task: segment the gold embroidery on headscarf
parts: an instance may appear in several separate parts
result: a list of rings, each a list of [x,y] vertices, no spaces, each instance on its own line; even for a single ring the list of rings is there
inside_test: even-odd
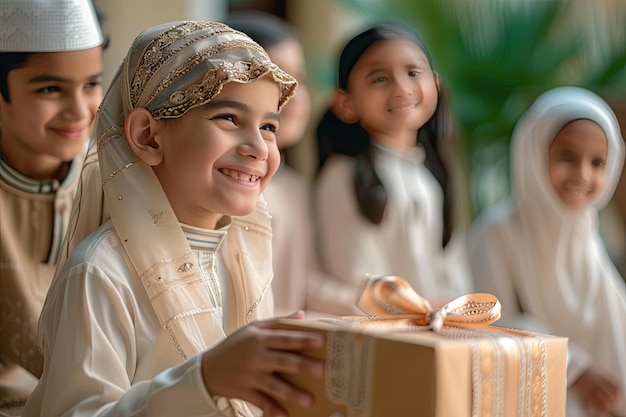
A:
[[[184,360],[186,360],[187,356],[181,346],[174,332],[171,328],[170,323],[167,323],[165,327],[168,333],[172,339],[175,347],[178,352],[180,353]]]
[[[164,271],[165,273],[156,275],[153,277],[144,277],[141,281],[145,288],[151,302],[153,302],[165,294],[172,288],[178,287],[181,288],[203,283],[202,277],[199,272],[186,273],[178,271],[176,266],[169,271]],[[191,271],[196,270],[195,265],[192,264]]]
[[[156,213],[154,212],[150,209],[148,209],[147,212],[151,215],[153,224],[156,224],[167,211],[168,210],[164,210]]]
[[[256,56],[251,56],[250,61],[224,62],[217,58],[214,69],[208,68],[200,83],[190,85],[183,91],[174,91],[168,99],[173,106],[162,106],[150,112],[155,119],[179,117],[191,108],[207,103],[220,92],[223,84],[230,81],[249,82],[268,74],[272,75],[274,81],[278,83],[280,88],[279,109],[295,94],[296,80],[271,62],[264,49],[250,39],[243,33],[216,22],[185,22],[171,28],[149,43],[144,49],[141,60],[138,64],[129,83],[129,98],[132,109],[137,106],[146,107],[163,91],[198,65],[216,54],[234,49],[251,50],[259,54]],[[241,38],[222,42],[194,53],[167,75],[163,76],[148,98],[138,103],[152,77],[174,56],[181,50],[208,37],[226,34],[239,34]],[[184,41],[175,48],[170,47],[176,42]]]
[[[260,78],[263,75],[279,69],[276,66],[253,57],[251,62],[240,62],[234,63],[226,62],[220,63],[217,68],[208,70],[200,83],[190,85],[186,90],[173,92],[169,100],[174,106],[159,109],[151,113],[155,119],[171,117],[176,117],[183,114],[189,109],[208,102],[219,93],[226,82],[234,80],[246,82]]]
[[[210,48],[200,50],[191,56],[182,64],[169,74],[164,77],[153,93],[148,101],[149,102],[164,89],[170,86],[176,79],[185,74],[198,64],[206,60],[212,56],[232,49],[251,49],[256,51],[265,58],[263,60],[256,57],[251,57],[258,62],[264,64],[268,67],[269,59],[264,50],[254,42],[238,39],[211,46]],[[238,73],[229,72],[230,75],[235,75],[234,79],[244,81],[248,81],[255,78],[244,72]]]
[[[159,68],[180,50],[186,47],[191,43],[203,38],[213,36],[220,33],[227,32],[233,30],[226,26],[213,22],[195,22],[184,22],[164,32],[146,46],[130,83],[130,93],[131,103],[133,108],[137,105],[137,101],[148,81]],[[187,42],[182,44],[177,48],[168,48],[175,42],[186,38],[194,31],[200,31],[204,29],[216,29],[221,28],[221,32],[216,30],[202,33],[202,37],[192,38]]]
[[[130,167],[136,163],[141,161],[139,160],[129,162],[122,167],[118,168],[109,174],[103,181],[102,185],[103,187],[116,175],[120,172]]]
[[[97,148],[99,151],[104,144],[110,140],[115,139],[125,139],[123,128],[119,126],[113,126],[110,128],[98,138],[97,143]]]
[[[212,69],[207,72],[199,84],[192,84],[184,91],[176,91],[170,97],[170,102],[176,105],[171,107],[161,108],[151,113],[155,119],[171,117],[177,117],[181,115],[198,103],[208,102],[216,95],[220,92],[223,82],[227,80],[228,76],[216,81],[218,71]]]
[[[100,150],[105,144],[114,139],[118,140],[119,139],[126,140],[124,133],[122,128],[118,126],[113,126],[103,133],[97,141],[97,149]],[[137,159],[126,164],[125,166],[118,168],[112,172],[103,180],[102,185],[103,187],[116,175],[123,170],[140,161]],[[118,199],[122,199],[118,195]]]
[[[187,259],[193,255],[190,253],[186,253],[171,258],[169,259],[165,259],[161,260],[149,268],[144,271],[140,276],[141,279],[150,274],[156,269],[161,267],[166,264],[169,264],[181,261],[182,260]]]
[[[254,303],[248,310],[246,314],[245,323],[249,323],[251,319],[251,316],[263,300],[266,294],[270,287],[271,283],[273,279],[273,275],[272,274],[272,278],[268,280],[266,284],[262,290],[258,298]]]
[[[192,268],[194,264],[190,262],[186,262],[179,266],[178,271],[182,273],[187,272],[192,269]]]
[[[131,103],[133,108],[137,105],[140,96],[148,82],[157,71],[173,56],[190,45],[206,38],[226,33],[246,35],[218,22],[186,22],[173,27],[156,38],[145,47],[142,57],[134,73],[130,86]],[[145,106],[157,95],[174,80],[178,78],[178,74],[184,74],[203,60],[219,52],[240,47],[257,51],[268,59],[265,51],[255,43],[238,40],[215,45],[208,49],[200,51],[189,58],[171,74],[163,78],[160,87],[155,89],[147,103],[141,103]],[[171,44],[186,39],[175,48],[171,48]]]
[[[171,327],[171,323],[177,320],[185,318],[191,316],[199,314],[204,314],[211,313],[212,310],[207,308],[199,308],[197,309],[183,312],[174,316],[167,321],[165,325],[165,328],[169,334],[173,341],[177,351],[186,359],[187,357],[174,332]]]
[[[244,219],[238,218],[236,223],[242,224],[244,231],[257,234],[271,240],[272,238],[272,233],[271,229],[266,227],[262,227],[261,225],[246,221]]]

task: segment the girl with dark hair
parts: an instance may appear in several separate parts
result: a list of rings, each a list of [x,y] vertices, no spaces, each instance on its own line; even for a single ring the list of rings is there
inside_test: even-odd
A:
[[[443,95],[438,74],[433,71],[428,51],[422,41],[412,29],[398,21],[376,25],[356,36],[347,43],[340,56],[337,88],[332,108],[323,118],[318,128],[321,162],[316,194],[320,247],[323,264],[331,274],[357,286],[365,273],[402,275],[419,292],[436,303],[443,302],[468,290],[470,281],[463,267],[462,256],[453,262],[446,262],[462,244],[452,244],[452,220],[448,172],[440,152],[440,142],[450,135],[450,118]]]

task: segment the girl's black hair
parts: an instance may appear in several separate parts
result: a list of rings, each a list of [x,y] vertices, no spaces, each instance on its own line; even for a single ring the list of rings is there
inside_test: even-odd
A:
[[[356,199],[361,213],[374,224],[381,224],[387,201],[387,193],[374,168],[371,152],[371,145],[369,134],[357,123],[349,125],[341,121],[328,109],[317,126],[318,149],[320,158],[318,173],[330,154],[335,153],[356,157],[355,188]],[[439,149],[440,142],[451,135],[451,119],[445,95],[440,87],[436,110],[431,118],[419,130],[415,141],[425,150],[425,164],[440,185],[444,193],[443,212],[443,247],[449,242],[453,228],[452,195],[448,172]],[[340,56],[338,70],[337,87],[348,91],[348,82],[351,71],[358,60],[369,47],[380,41],[400,39],[412,40],[423,51],[432,67],[430,55],[424,43],[414,30],[398,21],[378,24],[357,35],[346,44]]]
[[[414,42],[423,51],[427,58],[429,63],[431,63],[431,58],[428,49],[422,40],[413,29],[399,22],[387,22],[378,24],[362,32],[351,39],[345,46],[340,55],[337,82],[339,88],[348,90],[348,82],[349,76],[355,64],[367,49],[377,42],[382,41],[401,39],[406,39]]]

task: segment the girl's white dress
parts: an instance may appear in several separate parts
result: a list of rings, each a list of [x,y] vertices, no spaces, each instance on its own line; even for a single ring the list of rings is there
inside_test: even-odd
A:
[[[443,194],[442,189],[424,164],[424,151],[417,147],[406,153],[380,146],[374,146],[374,166],[389,196],[382,222],[377,225],[364,218],[358,208],[354,190],[355,160],[349,156],[334,155],[329,158],[320,174],[316,188],[315,201],[320,254],[323,267],[333,276],[345,283],[351,284],[355,297],[363,276],[368,273],[378,275],[397,275],[405,278],[418,293],[431,300],[447,300],[468,293],[472,285],[467,272],[461,241],[453,238],[445,252],[442,248],[442,214]]]
[[[598,231],[598,210],[610,200],[620,176],[624,158],[624,146],[616,118],[605,102],[591,92],[574,87],[562,87],[546,93],[537,100],[518,124],[513,135],[511,153],[513,194],[511,200],[490,208],[480,216],[470,230],[468,256],[477,290],[494,293],[502,302],[502,324],[569,337],[568,386],[594,361],[617,374],[626,392],[626,292],[624,282],[609,258]],[[602,127],[608,137],[608,157],[606,167],[606,185],[597,202],[584,210],[576,212],[568,211],[559,200],[549,182],[547,170],[547,156],[550,143],[556,134],[567,122],[581,118],[593,120]],[[589,415],[580,406],[575,396],[568,392],[568,417]],[[615,415],[626,416],[626,404]]]
[[[272,284],[276,316],[288,315],[298,310],[305,310],[307,317],[313,317],[329,315],[351,315],[359,312],[355,304],[356,293],[352,287],[330,276],[321,269],[315,244],[315,229],[313,223],[311,184],[300,174],[290,167],[282,164],[264,191],[263,196],[267,203],[270,211],[272,228],[272,252],[274,277]]]

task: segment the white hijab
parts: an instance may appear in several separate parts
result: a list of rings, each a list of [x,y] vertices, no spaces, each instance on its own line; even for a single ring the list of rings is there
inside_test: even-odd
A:
[[[624,143],[617,120],[612,110],[601,98],[589,91],[574,87],[562,87],[548,91],[539,97],[519,122],[513,134],[511,151],[513,195],[512,208],[513,214],[509,229],[511,240],[520,243],[513,246],[510,262],[514,262],[515,270],[525,272],[511,275],[522,308],[533,315],[553,333],[569,337],[570,344],[581,348],[596,361],[621,375],[622,384],[626,384],[626,293],[624,281],[608,257],[598,232],[598,211],[610,201],[620,177],[624,161]],[[608,140],[608,154],[606,164],[606,185],[594,203],[584,210],[575,212],[565,208],[550,183],[547,171],[549,146],[557,133],[566,123],[579,119],[586,119],[596,122],[604,131]]]
[[[93,134],[93,140],[83,170],[60,265],[78,243],[110,217],[134,267],[141,279],[162,327],[167,328],[181,354],[187,357],[204,349],[208,326],[204,314],[211,303],[201,281],[197,279],[199,270],[185,235],[153,170],[136,156],[128,144],[124,131],[124,122],[127,114],[134,108],[147,108],[155,119],[181,117],[190,109],[206,104],[219,94],[224,84],[230,82],[248,83],[270,73],[280,88],[279,111],[294,93],[298,83],[272,63],[263,49],[246,35],[220,23],[188,21],[164,24],[143,32],[135,39],[123,63],[116,74],[98,111]],[[246,294],[246,300],[252,311],[264,294]]]

